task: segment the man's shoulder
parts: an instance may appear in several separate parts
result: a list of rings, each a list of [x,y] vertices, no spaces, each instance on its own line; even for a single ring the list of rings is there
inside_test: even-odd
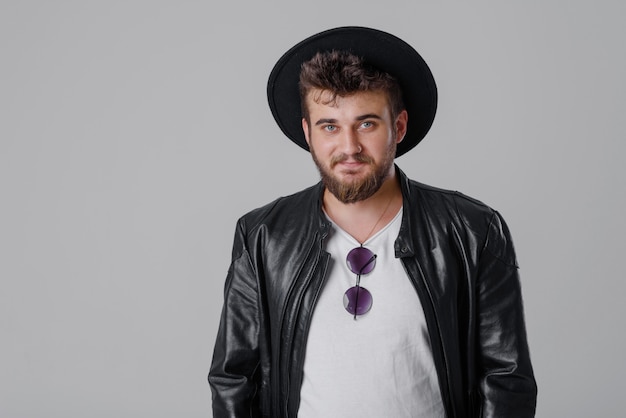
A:
[[[261,224],[280,222],[287,222],[292,218],[304,218],[313,214],[314,208],[320,204],[321,185],[319,183],[287,196],[282,196],[264,205],[249,211],[240,218],[240,223],[244,223],[249,228],[253,228]]]
[[[468,230],[479,236],[484,236],[496,218],[500,218],[496,210],[479,200],[458,191],[440,188],[412,180],[408,180],[408,187],[412,196],[411,200],[413,204],[412,211],[423,212],[429,220],[447,229],[447,225],[452,224],[463,230]]]
[[[441,205],[448,207],[462,213],[481,215],[493,215],[494,209],[481,201],[456,190],[445,189],[426,184],[413,180],[409,180],[408,183],[412,193],[417,195],[422,204]]]
[[[413,200],[417,202],[417,206],[428,213],[428,219],[444,229],[449,231],[448,225],[454,225],[456,232],[466,236],[472,235],[483,243],[479,248],[486,248],[499,259],[512,266],[517,267],[517,263],[510,232],[505,221],[498,211],[479,200],[456,191],[441,189],[410,180],[410,187],[418,198]]]

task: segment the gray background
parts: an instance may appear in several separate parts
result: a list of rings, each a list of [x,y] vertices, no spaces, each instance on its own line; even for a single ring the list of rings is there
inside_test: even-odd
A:
[[[440,4],[418,1],[229,2],[218,5],[211,1],[0,1],[0,417],[209,417],[210,393],[206,382],[236,219],[246,211],[318,181],[308,155],[286,140],[275,125],[266,104],[265,83],[274,61],[296,42],[323,29],[343,25],[367,25],[390,31],[414,45],[429,63],[439,86],[440,104],[433,130],[420,146],[397,162],[412,178],[464,192],[500,210],[513,232],[520,262],[530,343],[540,391],[538,417],[617,417],[622,415],[626,344],[623,337],[625,232],[624,151],[626,100],[625,3],[620,1],[526,1],[517,3],[486,1]]]

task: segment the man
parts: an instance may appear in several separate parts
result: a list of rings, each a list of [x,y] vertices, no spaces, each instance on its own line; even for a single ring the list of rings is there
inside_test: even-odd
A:
[[[436,189],[408,179],[394,163],[394,158],[412,149],[426,134],[434,119],[437,97],[435,84],[427,65],[413,48],[393,35],[367,28],[345,27],[322,32],[297,44],[278,61],[269,78],[268,93],[270,108],[281,129],[293,142],[310,151],[322,177],[320,184],[248,213],[238,223],[225,290],[225,300],[209,378],[213,394],[214,417],[534,417],[537,390],[528,353],[519,280],[513,246],[507,227],[497,211],[459,193]]]

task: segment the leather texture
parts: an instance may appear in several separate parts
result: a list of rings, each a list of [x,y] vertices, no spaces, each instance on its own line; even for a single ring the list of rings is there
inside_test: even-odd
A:
[[[403,194],[403,219],[395,250],[416,290],[424,309],[443,400],[447,417],[534,417],[537,389],[528,349],[519,276],[515,253],[509,230],[499,213],[480,202],[456,192],[438,189],[410,180],[396,167]],[[321,209],[322,184],[318,184],[294,195],[281,198],[242,217],[237,224],[230,267],[226,278],[223,308],[209,375],[214,417],[296,417],[298,409],[304,358],[308,329],[317,298],[324,285],[329,256],[323,248],[330,226]]]

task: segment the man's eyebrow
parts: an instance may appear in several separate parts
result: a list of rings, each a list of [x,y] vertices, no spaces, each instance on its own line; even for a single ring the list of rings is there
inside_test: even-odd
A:
[[[373,114],[367,114],[361,115],[356,117],[355,120],[360,121],[368,119],[374,119],[383,120],[381,119],[383,118],[376,114],[371,113]],[[316,126],[324,124],[333,124],[337,123],[337,119],[327,118],[322,118],[324,119],[319,119],[315,124]]]
[[[333,124],[337,123],[337,119],[319,119],[315,124],[315,126],[318,126],[324,124]]]
[[[357,117],[356,120],[361,121],[367,119],[377,119],[381,120],[383,118],[376,114],[366,114]]]

